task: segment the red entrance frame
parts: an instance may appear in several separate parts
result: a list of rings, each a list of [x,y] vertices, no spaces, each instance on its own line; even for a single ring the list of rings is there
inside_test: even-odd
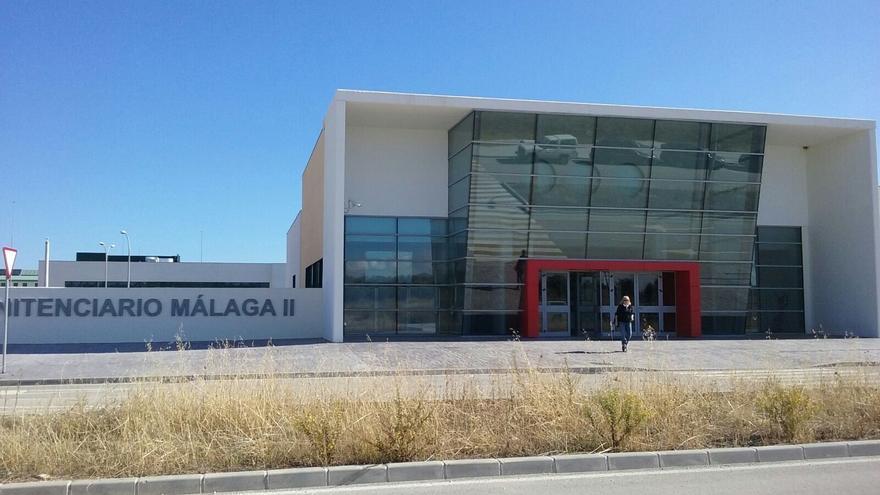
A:
[[[525,295],[522,316],[523,330],[522,335],[528,338],[537,338],[540,334],[539,300],[541,272],[546,271],[608,271],[631,272],[675,272],[676,314],[677,337],[701,337],[700,289],[699,264],[694,262],[649,261],[611,261],[522,259],[525,263],[524,272],[524,285]]]

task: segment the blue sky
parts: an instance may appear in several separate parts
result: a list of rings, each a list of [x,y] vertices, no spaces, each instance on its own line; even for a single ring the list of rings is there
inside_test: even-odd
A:
[[[35,268],[45,236],[53,240],[53,258],[72,259],[76,251],[98,250],[98,241],[116,242],[121,253],[120,227],[129,229],[136,254],[180,254],[184,261],[199,261],[202,231],[205,261],[283,261],[286,230],[300,206],[299,179],[334,89],[341,88],[743,110],[880,119],[880,2],[818,1],[656,1],[406,2],[257,1],[219,2],[171,1],[41,2],[0,2],[0,168],[7,192],[0,197],[0,243],[8,244],[12,235],[20,253],[18,267]]]

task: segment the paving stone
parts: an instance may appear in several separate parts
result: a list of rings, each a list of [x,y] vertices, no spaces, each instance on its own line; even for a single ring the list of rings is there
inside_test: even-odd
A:
[[[802,446],[805,459],[815,459],[836,458],[849,457],[849,452],[847,442],[830,442],[828,443],[822,443],[806,444]]]
[[[545,474],[554,472],[554,462],[552,457],[546,456],[534,456],[532,457],[526,457],[504,458],[499,459],[501,475],[516,475]]]
[[[707,451],[703,450],[685,450],[681,451],[664,451],[659,453],[660,467],[678,467],[705,466],[709,464],[709,459]]]
[[[64,480],[62,481],[28,482],[22,483],[13,483],[0,485],[0,495],[67,495],[68,489],[69,481]]]
[[[576,473],[585,472],[608,471],[608,464],[606,455],[602,454],[574,454],[572,455],[562,455],[554,457],[555,469],[557,473]]]
[[[764,446],[756,448],[759,463],[760,462],[773,462],[797,460],[804,460],[804,455],[803,448],[799,445],[779,445],[777,446]]]
[[[429,461],[425,462],[392,463],[387,464],[388,481],[392,482],[411,481],[434,480],[443,480],[445,477],[444,463],[441,461]]]
[[[68,495],[135,495],[136,489],[137,478],[121,478],[117,479],[78,480],[70,483]]]
[[[648,469],[660,467],[658,454],[654,452],[635,452],[631,453],[620,453],[608,454],[608,470]]]
[[[865,441],[854,441],[848,442],[849,451],[849,455],[854,457],[857,456],[871,456],[880,455],[880,440],[869,440]]]
[[[300,488],[310,487],[327,486],[328,480],[327,468],[321,467],[312,467],[310,468],[300,468],[271,470],[267,471],[267,488],[270,490],[277,489]]]
[[[266,489],[265,481],[266,477],[266,471],[247,471],[243,472],[215,473],[205,474],[203,480],[203,493],[228,492],[254,490],[262,490]]]
[[[724,448],[708,449],[709,461],[711,465],[719,465],[745,463],[753,463],[758,462],[757,453],[755,448],[745,447],[738,447],[734,448]]]
[[[137,495],[173,495],[194,494],[201,493],[201,486],[203,475],[199,474],[185,475],[158,476],[139,478],[137,482]]]
[[[385,465],[353,466],[335,466],[328,468],[328,486],[356,484],[387,482],[387,469]]]
[[[467,460],[457,460],[445,461],[445,470],[447,479],[495,476],[500,475],[500,462],[496,459],[469,459]]]

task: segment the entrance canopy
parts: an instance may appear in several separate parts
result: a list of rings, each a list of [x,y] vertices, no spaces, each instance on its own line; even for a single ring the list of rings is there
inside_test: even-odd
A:
[[[528,338],[538,338],[540,333],[540,316],[539,312],[541,273],[549,271],[610,272],[675,272],[675,295],[676,335],[680,337],[701,337],[700,289],[699,264],[694,262],[657,261],[624,261],[523,259],[524,265],[523,279],[525,296],[522,300],[522,335]]]

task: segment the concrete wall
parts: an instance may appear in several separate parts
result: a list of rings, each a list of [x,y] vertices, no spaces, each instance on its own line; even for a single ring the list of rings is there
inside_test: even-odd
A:
[[[325,137],[323,198],[324,200],[323,263],[324,319],[324,339],[334,342],[343,342],[343,320],[344,226],[346,158],[345,154],[346,132],[346,105],[344,101],[333,101],[324,121]]]
[[[286,254],[285,287],[291,287],[293,282],[292,277],[296,275],[296,281],[297,287],[304,287],[304,280],[301,274],[301,241],[301,212],[297,216],[287,232],[286,247]]]
[[[446,217],[448,198],[447,130],[437,129],[409,129],[349,126],[346,130],[345,199],[362,203],[361,207],[352,209],[348,214],[355,215],[424,216]]]
[[[171,342],[179,335],[185,341],[309,339],[322,338],[322,292],[316,289],[105,289],[43,288],[12,289],[10,308],[14,311],[9,321],[9,344],[51,344]],[[173,301],[189,300],[190,316],[172,314]],[[285,299],[293,301],[293,315],[284,315]],[[195,310],[197,300],[203,301],[208,315]],[[259,315],[269,299],[275,314],[265,311]],[[119,305],[129,305],[130,310],[121,310]],[[210,315],[212,299],[214,303],[214,315]],[[238,312],[230,308],[231,299]],[[64,304],[69,308],[65,314]]]
[[[324,205],[325,133],[323,131],[317,141],[314,149],[302,176],[302,209],[299,215],[301,219],[301,230],[300,273],[304,273],[306,267],[319,260],[323,254]]]
[[[808,327],[821,324],[828,330],[839,332],[849,331],[863,337],[877,337],[880,326],[880,301],[878,263],[878,210],[875,132],[865,130],[817,146],[811,146],[807,152],[807,178],[810,227],[806,242],[811,260],[813,321],[807,321]]]
[[[131,264],[132,281],[161,282],[259,282],[269,283],[271,288],[285,288],[284,277],[286,267],[284,263],[215,263],[211,262],[201,263],[194,262],[168,263],[135,262]],[[50,261],[50,286],[55,287],[64,287],[66,281],[91,281],[104,282],[105,262]],[[109,262],[107,268],[109,281],[125,283],[128,275],[127,262]],[[43,286],[44,261],[39,261],[40,285]]]

